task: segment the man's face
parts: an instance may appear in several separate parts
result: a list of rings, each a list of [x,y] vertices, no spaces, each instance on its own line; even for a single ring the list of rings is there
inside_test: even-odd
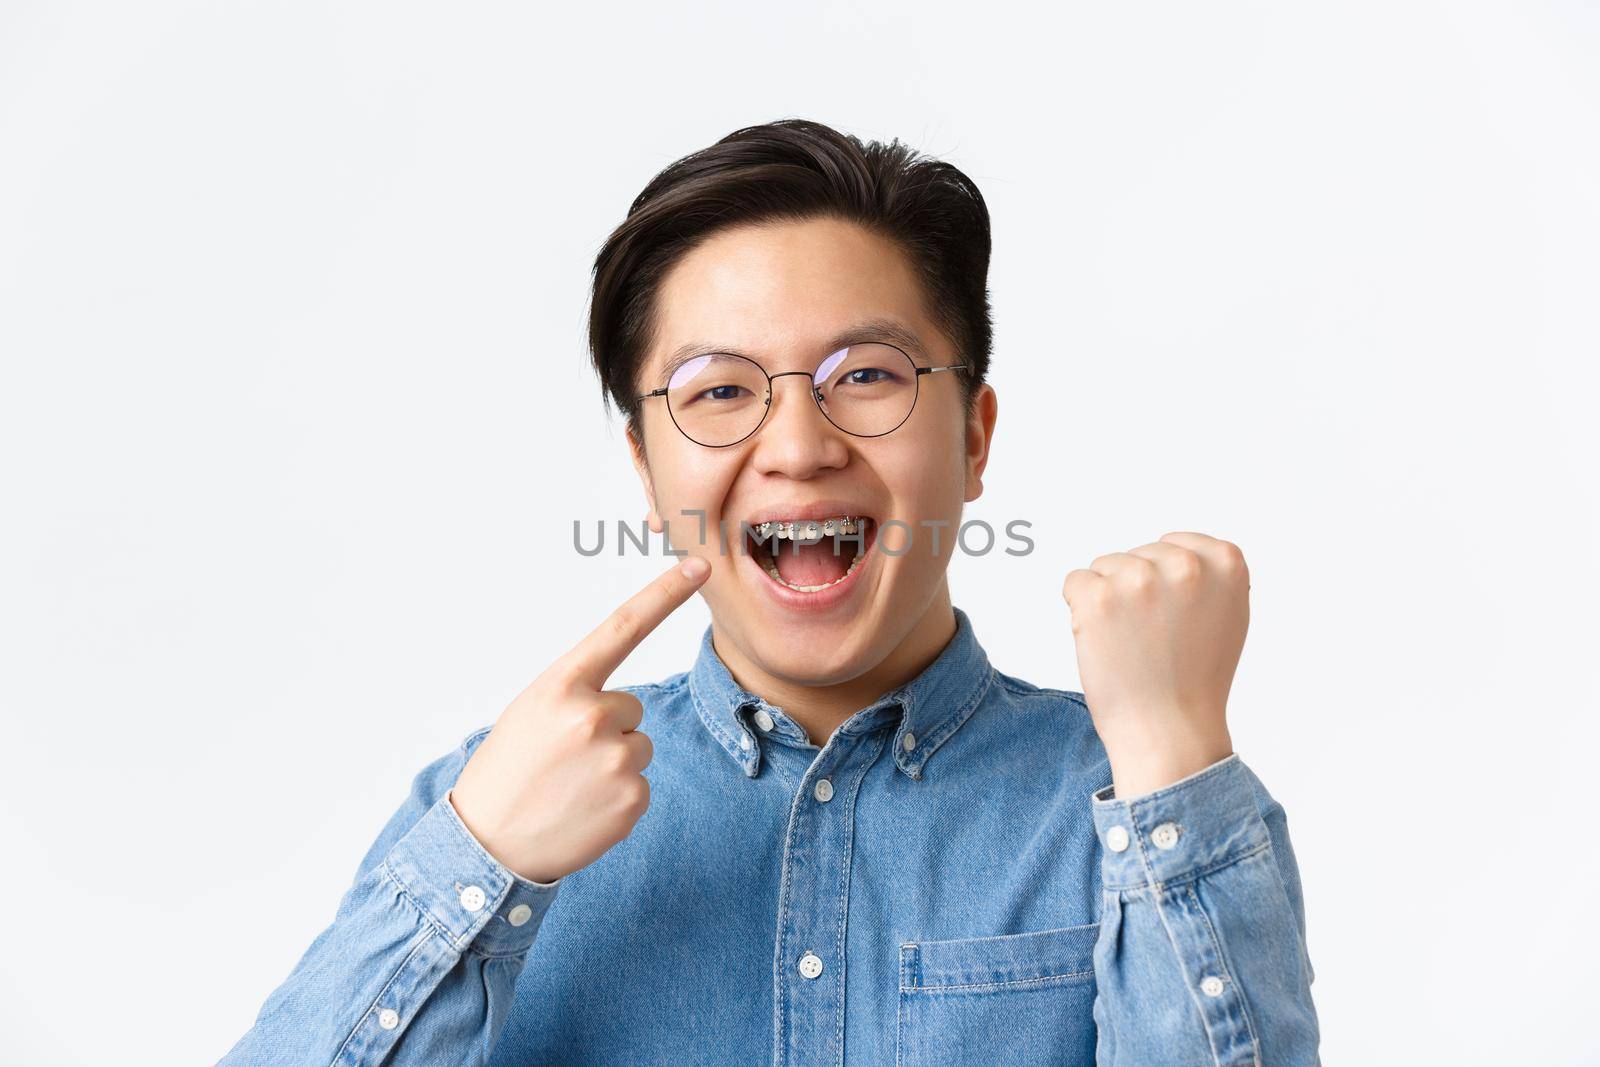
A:
[[[645,486],[652,530],[667,530],[672,546],[709,559],[713,572],[703,587],[720,645],[730,640],[740,659],[771,676],[807,686],[849,681],[881,662],[945,596],[945,571],[964,503],[978,497],[993,421],[992,391],[987,387],[973,419],[964,418],[964,371],[923,374],[912,415],[890,434],[868,438],[849,435],[830,423],[809,394],[811,379],[803,374],[774,378],[770,408],[757,433],[730,447],[708,447],[691,441],[676,428],[663,396],[642,401],[642,452],[634,446],[634,460]],[[635,381],[640,394],[667,384],[666,366],[680,346],[699,343],[752,357],[770,374],[817,370],[837,334],[869,320],[892,320],[921,339],[921,350],[900,344],[920,367],[965,363],[923,310],[923,290],[898,246],[856,225],[834,218],[737,227],[712,237],[682,258],[664,279],[657,306],[655,342]],[[865,550],[854,563],[856,542],[829,538],[796,554],[792,543],[781,543],[777,579],[755,554],[772,550],[744,537],[742,523],[779,518],[865,517]],[[943,520],[934,552],[932,521]],[[794,587],[832,583],[815,592]],[[893,518],[906,526],[883,528]]]

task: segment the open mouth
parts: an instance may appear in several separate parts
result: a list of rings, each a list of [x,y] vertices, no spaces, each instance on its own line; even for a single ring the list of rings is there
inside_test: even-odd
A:
[[[839,515],[834,517],[804,520],[762,522],[746,528],[746,550],[772,582],[799,593],[818,593],[845,582],[854,574],[869,552],[875,533],[873,520],[868,516]]]

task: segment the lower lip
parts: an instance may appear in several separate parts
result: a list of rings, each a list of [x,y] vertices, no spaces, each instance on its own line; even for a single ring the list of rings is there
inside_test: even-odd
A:
[[[877,523],[868,524],[866,539],[862,555],[852,571],[839,581],[820,590],[809,592],[793,589],[774,580],[754,557],[749,549],[748,541],[744,545],[745,551],[740,553],[748,567],[754,572],[758,583],[778,605],[791,612],[804,614],[826,612],[844,603],[861,583],[864,573],[875,559]]]

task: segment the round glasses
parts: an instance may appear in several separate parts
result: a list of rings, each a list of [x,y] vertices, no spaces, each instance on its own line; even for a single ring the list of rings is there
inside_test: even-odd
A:
[[[759,429],[771,407],[773,380],[790,374],[810,377],[811,395],[828,422],[852,436],[879,437],[894,431],[908,419],[917,400],[921,376],[937,372],[969,369],[964,365],[919,367],[905,351],[884,342],[865,342],[848,346],[829,355],[814,372],[794,371],[771,375],[750,358],[730,353],[708,353],[691,358],[673,370],[668,385],[637,397],[637,402],[663,395],[675,426],[691,441],[709,447],[726,447],[743,441]]]

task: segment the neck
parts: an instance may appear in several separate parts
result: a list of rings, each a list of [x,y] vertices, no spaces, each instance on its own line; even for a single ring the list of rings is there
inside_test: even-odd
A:
[[[823,745],[839,725],[889,691],[913,679],[933,663],[957,632],[947,584],[942,582],[927,609],[903,640],[881,661],[853,679],[834,684],[810,685],[766,672],[732,647],[732,643],[723,639],[713,619],[713,647],[739,685],[783,711],[803,727],[814,744]]]

